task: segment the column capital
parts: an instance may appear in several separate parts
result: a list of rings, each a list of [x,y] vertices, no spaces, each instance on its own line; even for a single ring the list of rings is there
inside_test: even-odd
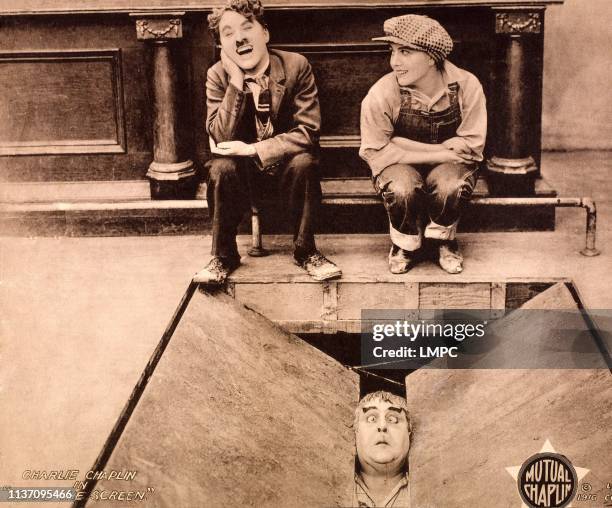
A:
[[[182,18],[185,12],[137,13],[130,13],[130,16],[136,18],[136,32],[138,40],[165,41],[172,39],[179,39],[183,37],[183,29]]]
[[[542,19],[541,12],[533,10],[506,10],[496,12],[495,17],[495,34],[540,34],[542,29]]]

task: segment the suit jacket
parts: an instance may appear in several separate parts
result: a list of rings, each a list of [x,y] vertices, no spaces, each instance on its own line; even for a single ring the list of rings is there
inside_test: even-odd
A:
[[[271,168],[300,152],[312,152],[318,149],[321,118],[317,89],[311,67],[306,58],[300,54],[270,49],[270,67],[269,86],[271,97],[271,117],[275,135],[254,144],[264,169]],[[217,143],[239,139],[238,126],[244,113],[247,94],[230,83],[227,75],[220,60],[208,70],[206,87],[207,95],[207,115],[206,128],[208,133]]]

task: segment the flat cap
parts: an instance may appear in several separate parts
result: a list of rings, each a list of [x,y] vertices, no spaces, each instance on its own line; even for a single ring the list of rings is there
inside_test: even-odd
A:
[[[374,41],[383,41],[400,44],[421,51],[428,53],[436,62],[443,61],[449,55],[453,48],[453,43],[451,38],[447,31],[435,20],[426,16],[410,14],[391,18],[385,21],[383,28],[385,35],[384,37],[373,38]]]

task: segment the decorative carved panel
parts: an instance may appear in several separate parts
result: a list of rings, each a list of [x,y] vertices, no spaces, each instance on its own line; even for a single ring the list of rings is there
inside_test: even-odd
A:
[[[33,52],[0,52],[0,155],[90,154],[95,153],[126,153],[120,49],[106,50],[47,51]]]
[[[529,33],[540,34],[542,25],[540,13],[536,12],[528,12],[519,11],[515,12],[496,13],[496,33],[512,34]]]
[[[175,13],[168,13],[157,15],[150,15],[141,17],[135,13],[131,15],[139,17],[136,21],[137,40],[156,40],[160,41],[174,39],[179,39],[183,37],[183,31],[182,18],[183,12],[177,12]]]

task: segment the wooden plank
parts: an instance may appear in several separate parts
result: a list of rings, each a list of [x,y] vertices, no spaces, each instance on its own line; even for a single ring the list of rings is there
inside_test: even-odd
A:
[[[491,309],[496,310],[496,312],[491,312],[491,317],[498,318],[502,317],[505,313],[506,295],[506,284],[501,282],[491,282]]]
[[[271,320],[322,320],[324,313],[323,286],[319,284],[303,283],[283,283],[255,284],[236,284],[234,291],[235,299],[250,308],[260,313]]]
[[[458,283],[454,284],[450,283],[420,283],[419,300],[419,309],[489,309],[491,305],[491,291],[490,284],[486,283]]]
[[[376,198],[376,193],[369,177],[363,177],[359,178],[344,178],[324,179],[322,182],[322,188],[324,199],[328,202],[332,202],[336,199],[353,197],[356,198]],[[547,181],[541,179],[536,181],[535,197],[554,197],[556,194]],[[488,197],[490,194],[485,178],[479,178],[476,185],[473,193],[473,197]]]
[[[356,283],[339,283],[339,298],[338,319],[345,320],[360,320],[362,309],[418,309],[418,289],[415,283],[394,282],[382,283]]]
[[[151,207],[155,204],[150,199],[149,182],[142,180],[126,180],[122,181],[78,182],[1,182],[0,187],[0,203],[8,203],[19,204],[65,202],[75,203],[82,202],[104,202],[121,206],[116,202],[138,200],[149,203]]]
[[[138,470],[128,490],[143,490],[153,486],[156,492],[147,494],[146,507],[177,506],[336,506],[353,476],[354,439],[351,429],[358,392],[358,376],[297,337],[287,334],[264,318],[238,304],[220,291],[215,296],[196,291],[151,376],[107,464],[108,470]],[[107,490],[125,490],[125,482],[101,481],[96,488]],[[99,504],[92,500],[90,506]]]
[[[417,430],[411,443],[410,460],[412,505],[437,507],[448,505],[448,493],[452,491],[452,506],[490,507],[492,498],[495,506],[506,507],[521,506],[516,481],[506,472],[506,467],[519,466],[531,456],[539,452],[548,438],[557,452],[568,457],[575,466],[589,468],[593,492],[603,491],[610,470],[609,445],[612,422],[612,399],[610,395],[610,372],[606,369],[534,369],[522,368],[488,369],[480,361],[471,369],[440,370],[423,368],[406,377],[406,390],[409,407]],[[563,321],[551,322],[546,313],[525,311],[523,315],[513,313],[494,324],[496,334],[506,339],[498,343],[500,360],[510,360],[522,355],[527,362],[535,354],[524,339],[539,341],[539,348],[549,354],[557,354],[566,346],[583,355],[582,346],[575,341],[584,342],[586,324],[581,328],[567,328]],[[533,299],[527,306],[534,309],[558,309],[557,318],[577,311],[577,306],[564,285],[560,284]],[[466,488],[466,478],[471,486]],[[587,502],[585,506],[597,506]]]
[[[324,328],[324,332],[332,334],[337,332],[336,327],[338,319],[338,284],[334,281],[329,282],[325,282],[322,284],[323,294],[323,308],[321,317],[323,321]]]
[[[308,334],[331,333],[341,332],[349,334],[361,334],[363,329],[364,323],[360,320],[348,319],[333,322],[313,321],[287,320],[274,320],[274,323],[288,332],[296,334]],[[330,339],[335,340],[332,336]]]
[[[419,292],[420,290],[418,282],[413,282],[406,281],[404,284],[404,308],[407,312],[406,315],[406,319],[416,318],[418,316],[418,312],[416,311],[419,307]]]

